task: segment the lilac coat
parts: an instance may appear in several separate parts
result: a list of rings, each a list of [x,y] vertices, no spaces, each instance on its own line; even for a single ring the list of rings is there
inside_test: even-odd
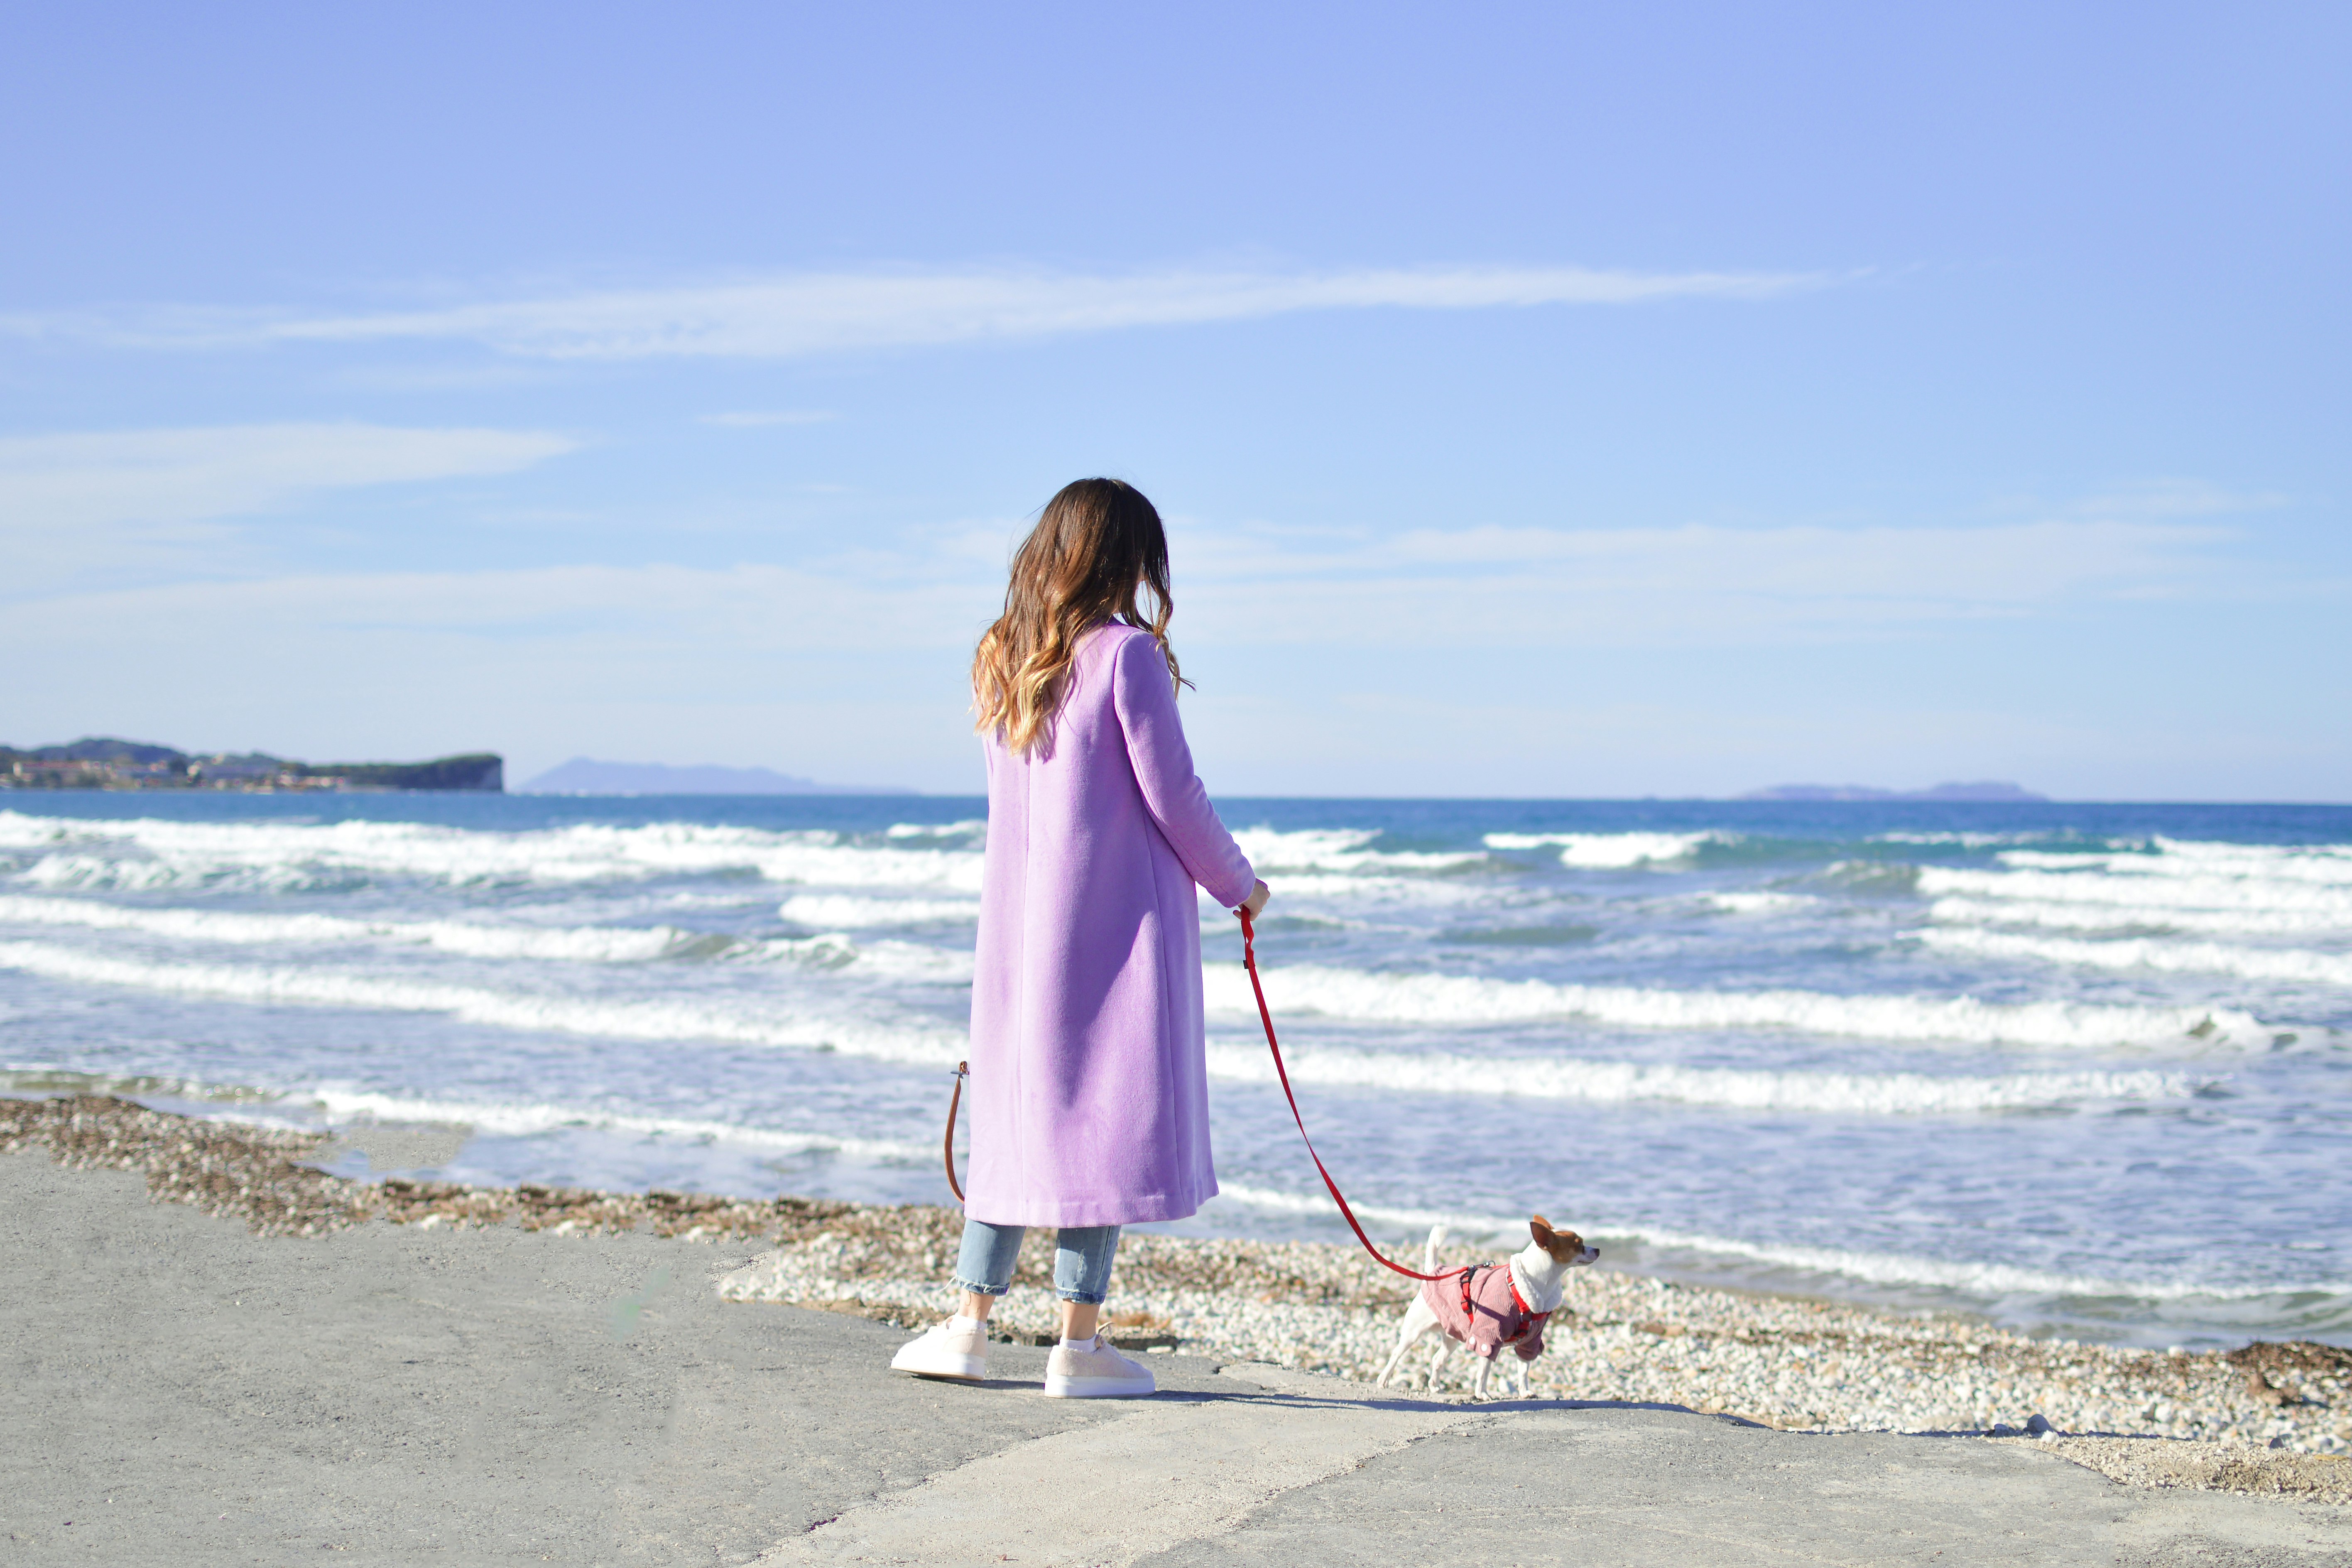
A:
[[[1167,665],[1149,633],[1117,623],[1088,633],[1074,662],[1050,742],[1015,755],[994,735],[985,742],[990,805],[971,1016],[971,1142],[965,1206],[967,1215],[993,1224],[1086,1226],[1185,1218],[1215,1193],[1207,1100],[1197,883],[1224,907],[1239,906],[1254,889],[1255,871],[1218,817],[1192,768]]]

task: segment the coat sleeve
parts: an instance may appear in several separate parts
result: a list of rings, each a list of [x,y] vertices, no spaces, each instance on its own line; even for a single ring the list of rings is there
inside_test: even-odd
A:
[[[1130,763],[1149,813],[1193,879],[1223,907],[1236,908],[1249,897],[1256,879],[1254,869],[1216,814],[1196,773],[1181,726],[1169,668],[1153,638],[1144,635],[1125,636],[1114,656],[1112,690]]]

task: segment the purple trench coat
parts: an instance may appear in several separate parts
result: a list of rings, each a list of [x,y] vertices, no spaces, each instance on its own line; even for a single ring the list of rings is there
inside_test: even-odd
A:
[[[965,1208],[969,1216],[999,1225],[1087,1226],[1185,1218],[1216,1193],[1208,1119],[1197,884],[1229,909],[1249,897],[1255,873],[1215,813],[1194,771],[1166,664],[1150,634],[1117,623],[1088,633],[1075,660],[1049,743],[1015,755],[994,735],[985,741],[990,804],[971,1017],[971,1141]]]

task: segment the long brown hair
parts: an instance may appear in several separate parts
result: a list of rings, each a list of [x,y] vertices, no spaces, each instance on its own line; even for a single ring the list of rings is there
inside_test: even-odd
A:
[[[1165,532],[1156,508],[1139,490],[1120,480],[1093,477],[1070,483],[1055,494],[1013,556],[1003,611],[979,640],[971,672],[978,731],[1001,732],[1009,750],[1024,753],[1048,737],[1080,639],[1090,628],[1117,620],[1150,632],[1165,659],[1172,683],[1186,685],[1165,631],[1172,612]],[[1148,617],[1139,604],[1147,590],[1152,605]]]

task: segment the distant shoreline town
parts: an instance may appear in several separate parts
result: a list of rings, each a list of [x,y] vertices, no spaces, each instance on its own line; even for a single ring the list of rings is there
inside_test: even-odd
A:
[[[252,793],[420,791],[503,792],[503,758],[496,753],[467,753],[417,763],[305,763],[258,752],[192,755],[170,747],[106,737],[90,737],[68,744],[26,749],[0,746],[0,789],[91,789],[118,791],[203,790]]]

